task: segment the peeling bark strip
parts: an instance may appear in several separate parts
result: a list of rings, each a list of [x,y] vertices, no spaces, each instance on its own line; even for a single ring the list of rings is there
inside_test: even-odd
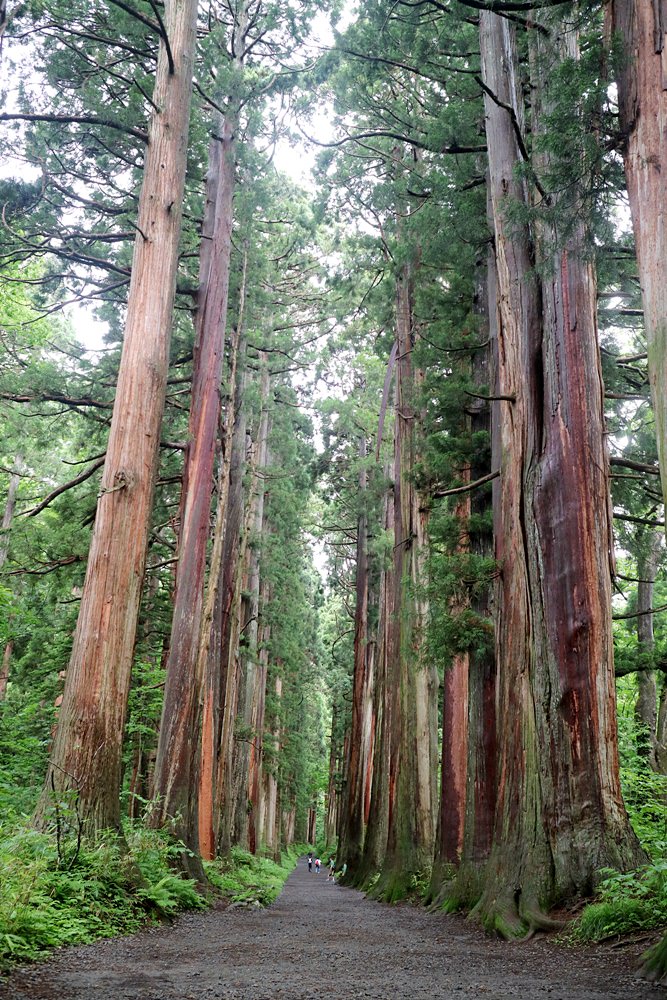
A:
[[[78,621],[53,751],[36,819],[46,825],[53,793],[72,792],[85,829],[90,832],[120,825],[119,795],[121,774],[121,750],[156,471],[166,387],[186,163],[197,15],[197,0],[165,0],[165,21],[175,68],[171,74],[166,46],[161,42],[153,101],[158,110],[152,117],[144,167],[122,355],[102,483]],[[115,489],[122,476],[124,489]]]
[[[497,14],[480,14],[482,69],[487,86],[499,99],[484,98],[499,292],[498,387],[500,395],[516,394],[516,405],[499,410],[500,478],[496,516],[497,559],[502,567],[497,620],[499,789],[494,838],[484,892],[477,909],[486,924],[510,935],[544,924],[544,908],[590,891],[600,867],[633,868],[642,855],[622,805],[618,770],[610,609],[611,522],[603,428],[603,401],[596,326],[596,289],[592,269],[585,256],[583,222],[575,226],[566,246],[559,245],[556,231],[539,217],[535,230],[507,222],[507,201],[526,205],[532,196],[515,171],[521,157],[508,105],[521,123],[523,113],[514,28]],[[542,113],[548,109],[547,67],[563,56],[578,57],[573,26],[562,23],[557,52],[542,33],[532,39],[531,64],[541,69],[532,79],[533,129],[539,133]],[[540,279],[533,264],[538,246],[544,260],[552,265]]]

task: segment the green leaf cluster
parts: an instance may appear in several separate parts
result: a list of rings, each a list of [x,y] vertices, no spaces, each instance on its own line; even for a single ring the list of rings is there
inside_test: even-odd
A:
[[[606,868],[601,874],[606,876],[598,887],[600,901],[587,906],[573,928],[572,934],[575,939],[582,941],[598,941],[635,931],[654,929],[667,924],[667,860],[660,860],[636,872],[622,873]]]
[[[184,880],[169,867],[175,847],[161,834],[136,827],[128,829],[126,847],[115,837],[94,844],[58,843],[54,838],[27,828],[17,828],[10,832],[0,827],[0,864],[4,873],[0,888],[0,971],[17,961],[36,959],[57,947],[135,931],[148,921],[171,915],[181,910],[203,908],[206,904],[192,881]]]
[[[297,847],[283,854],[279,862],[266,858],[258,857],[238,847],[233,847],[229,859],[205,863],[205,870],[211,884],[233,902],[250,903],[257,902],[262,905],[269,905],[277,898],[287,877],[294,868],[299,851]]]

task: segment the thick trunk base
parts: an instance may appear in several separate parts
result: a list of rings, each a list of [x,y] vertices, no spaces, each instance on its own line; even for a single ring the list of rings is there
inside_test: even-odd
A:
[[[486,931],[508,940],[527,939],[539,931],[555,931],[564,929],[565,922],[551,918],[541,905],[536,895],[523,893],[519,890],[513,893],[509,891],[492,898],[490,893],[484,893],[469,915],[469,919],[479,922]]]

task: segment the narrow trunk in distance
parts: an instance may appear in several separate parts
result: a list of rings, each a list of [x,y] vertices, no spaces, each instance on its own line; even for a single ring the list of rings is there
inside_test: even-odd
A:
[[[17,455],[14,464],[14,468],[10,475],[7,494],[0,531],[0,571],[4,565],[9,551],[9,542],[10,534],[16,503],[16,497],[20,483],[21,473],[23,466],[23,459],[21,455]]]
[[[275,702],[275,711],[272,732],[268,740],[271,752],[271,764],[264,769],[265,792],[264,801],[265,814],[262,846],[270,856],[276,856],[280,851],[279,836],[279,818],[278,769],[281,735],[280,717],[283,682],[282,676],[277,672],[272,680]]]
[[[467,652],[467,671],[465,679],[453,684],[452,705],[457,706],[456,687],[462,690],[460,701],[467,710],[457,716],[448,740],[444,721],[440,815],[430,895],[438,905],[457,910],[473,904],[479,899],[481,874],[490,849],[495,796],[495,663],[491,640],[487,649],[481,644]],[[488,476],[493,468],[490,404],[483,397],[489,390],[496,395],[491,364],[497,334],[495,264],[494,251],[486,240],[483,257],[477,262],[473,309],[477,321],[470,359],[465,362],[478,395],[466,405],[468,431],[476,438],[483,433],[489,440],[487,449],[476,447],[469,466],[463,469],[465,479],[474,482]],[[455,509],[464,515],[459,534],[462,550],[490,560],[493,553],[493,536],[482,527],[491,509],[491,490],[486,486],[466,495],[465,509],[459,503]],[[477,596],[466,595],[462,605],[474,612],[480,624],[487,623],[490,640],[493,634],[490,581],[486,588],[476,585]],[[445,718],[456,711],[447,709],[448,692],[446,671],[444,699]],[[465,761],[456,753],[460,733],[465,752]],[[452,799],[454,823],[449,815]],[[469,522],[474,514],[477,527]],[[452,780],[452,770],[459,777]]]
[[[8,557],[10,532],[16,504],[16,497],[20,481],[23,464],[23,456],[17,455],[14,464],[14,470],[10,476],[0,532],[0,571]],[[8,684],[14,641],[9,638],[4,647],[0,669],[0,701],[4,700]]]
[[[370,734],[367,730],[368,720],[368,705],[371,695],[368,674],[369,658],[368,613],[368,562],[367,539],[368,530],[366,509],[368,472],[366,468],[367,444],[365,433],[359,439],[358,503],[360,508],[357,520],[356,565],[355,590],[356,594],[353,657],[352,713],[344,795],[341,807],[338,843],[338,850],[352,871],[357,870],[362,852],[365,825],[364,812],[364,790],[366,763],[369,751]]]
[[[247,450],[245,405],[242,397],[233,434],[230,473],[230,483],[219,588],[222,612],[220,657],[222,682],[221,723],[217,752],[214,806],[217,825],[217,849],[223,855],[228,855],[232,846],[233,809],[233,766],[239,682],[238,643],[240,624],[239,620],[241,599],[240,589],[244,547],[247,543],[247,533],[244,529],[245,497],[244,483]],[[245,385],[245,373],[240,384]]]
[[[441,784],[433,878],[440,880],[457,865],[463,849],[464,825],[466,806],[468,748],[468,721],[470,654],[468,650],[454,654],[451,665],[445,667],[443,682]],[[457,552],[469,551],[469,524],[471,509],[471,497],[467,494],[455,505],[454,516],[460,524]],[[450,610],[453,615],[462,613],[469,604],[466,596],[462,602],[452,606]],[[470,481],[470,465],[463,472],[464,483]]]
[[[447,883],[448,872],[442,871],[437,875],[438,864],[434,865],[433,895],[451,909],[470,908],[481,896],[485,864],[491,851],[496,797],[496,673],[493,631],[492,582],[470,601],[471,608],[481,621],[486,622],[490,634],[488,645],[470,651],[467,693],[468,708],[465,812],[462,851],[453,880]],[[472,364],[473,381],[481,396],[486,386],[492,386],[492,395],[497,395],[496,377],[497,311],[495,260],[493,249],[489,248],[486,262],[479,265],[474,309],[479,318],[479,342],[489,344],[476,350]],[[492,416],[489,405],[481,398],[470,403],[472,433],[484,432],[490,436],[491,463],[482,453],[477,455],[471,466],[471,479],[477,481],[499,466],[497,434],[499,401],[491,405],[496,409]],[[492,505],[491,493],[485,488],[476,490],[471,497],[471,511],[480,527],[470,533],[469,546],[472,553],[489,560],[493,555],[493,534],[483,526]],[[494,489],[499,487],[496,479]]]
[[[181,499],[181,514],[174,602],[162,717],[160,725],[154,782],[155,802],[150,820],[154,826],[170,822],[175,834],[192,853],[199,850],[197,789],[199,757],[201,678],[198,667],[215,458],[221,407],[220,391],[227,321],[235,160],[234,153],[235,122],[230,115],[218,122],[210,142],[204,226],[202,234],[199,289],[196,316],[192,390]]]
[[[639,579],[637,598],[637,639],[640,653],[651,656],[654,650],[653,603],[655,578],[662,551],[661,535],[650,529],[641,529],[638,533],[639,554],[637,561],[637,574]],[[638,694],[635,706],[635,717],[638,724],[637,747],[640,754],[647,758],[652,768],[657,771],[657,739],[658,705],[656,675],[654,670],[645,670],[637,673]]]
[[[258,611],[259,627],[257,641],[257,665],[256,686],[257,690],[256,709],[252,722],[253,730],[256,734],[251,753],[249,768],[249,849],[256,854],[264,840],[264,755],[266,695],[268,671],[268,646],[270,638],[270,626],[262,622],[263,611],[272,596],[269,581],[261,583]]]
[[[232,342],[231,372],[229,377],[230,395],[227,402],[218,481],[218,494],[207,590],[201,625],[198,654],[197,675],[203,678],[202,689],[201,754],[198,773],[198,829],[200,854],[206,861],[215,857],[217,820],[215,803],[217,799],[216,787],[221,721],[223,711],[226,680],[222,664],[224,608],[223,581],[223,564],[226,553],[226,528],[231,484],[233,443],[239,392],[239,380],[240,328],[243,321],[243,309],[246,269],[246,262],[244,258],[240,318]]]
[[[332,844],[335,839],[339,821],[339,777],[342,766],[340,741],[338,733],[338,718],[340,710],[338,700],[334,698],[332,708],[331,734],[329,741],[329,769],[327,789],[325,799],[324,836],[326,844]],[[343,852],[339,848],[339,853]]]
[[[418,412],[416,406],[416,379],[412,356],[415,335],[413,313],[413,264],[409,262],[401,267],[396,284],[396,331],[397,349],[394,427],[394,579],[393,614],[389,629],[386,689],[389,710],[392,716],[389,767],[389,803],[387,849],[381,877],[376,889],[377,895],[390,901],[400,898],[407,893],[413,876],[422,874],[431,864],[434,839],[436,731],[435,719],[436,689],[431,670],[421,659],[423,612],[419,595],[425,548],[424,520],[414,481]]]
[[[252,799],[255,775],[262,753],[266,675],[261,664],[258,645],[260,605],[260,551],[266,489],[264,476],[268,458],[269,410],[270,381],[266,353],[260,352],[261,375],[260,380],[261,411],[256,433],[256,442],[252,464],[250,495],[250,536],[246,552],[246,561],[248,565],[246,616],[242,629],[245,639],[242,655],[242,664],[240,712],[242,727],[241,739],[237,741],[234,764],[235,782],[235,843],[247,846],[253,853],[256,848],[255,834],[249,835],[254,807]]]
[[[187,153],[197,11],[197,0],[166,0],[164,20],[170,47],[160,42],[151,122],[143,172],[122,355],[101,487],[78,620],[59,719],[44,788],[35,819],[40,826],[48,825],[54,796],[72,797],[83,829],[91,835],[106,828],[120,829],[120,791],[123,739],[136,627],[142,586],[165,399]]]
[[[368,879],[380,871],[386,855],[390,804],[391,744],[395,703],[392,699],[388,684],[388,663],[389,637],[393,614],[394,588],[393,564],[382,567],[380,572],[377,632],[373,640],[374,645],[375,683],[373,712],[375,737],[373,750],[372,777],[369,802],[365,803],[366,829],[363,852],[357,872],[350,872],[355,885],[364,886]],[[383,529],[388,532],[394,527],[394,491],[389,487],[385,490],[383,517]],[[384,469],[385,479],[389,484],[392,477],[393,465]],[[339,854],[337,861],[344,864],[346,858]]]

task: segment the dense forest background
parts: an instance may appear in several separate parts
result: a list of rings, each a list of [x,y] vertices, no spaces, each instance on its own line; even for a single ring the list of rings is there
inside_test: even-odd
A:
[[[231,869],[260,858],[270,881],[285,851],[313,844],[336,854],[347,880],[390,902],[411,895],[447,909],[463,909],[506,937],[552,928],[590,899],[575,933],[595,938],[667,922],[667,654],[664,529],[667,447],[665,162],[663,60],[667,24],[662,3],[483,0],[370,0],[356,7],[319,0],[93,0],[32,0],[1,8],[0,179],[0,838],[10,874],[0,895],[0,926],[15,957],[183,906],[199,906],[208,886],[230,889]],[[96,926],[63,914],[97,878]],[[103,918],[121,897],[132,900],[132,916]],[[661,976],[667,958],[661,944],[647,962]]]

